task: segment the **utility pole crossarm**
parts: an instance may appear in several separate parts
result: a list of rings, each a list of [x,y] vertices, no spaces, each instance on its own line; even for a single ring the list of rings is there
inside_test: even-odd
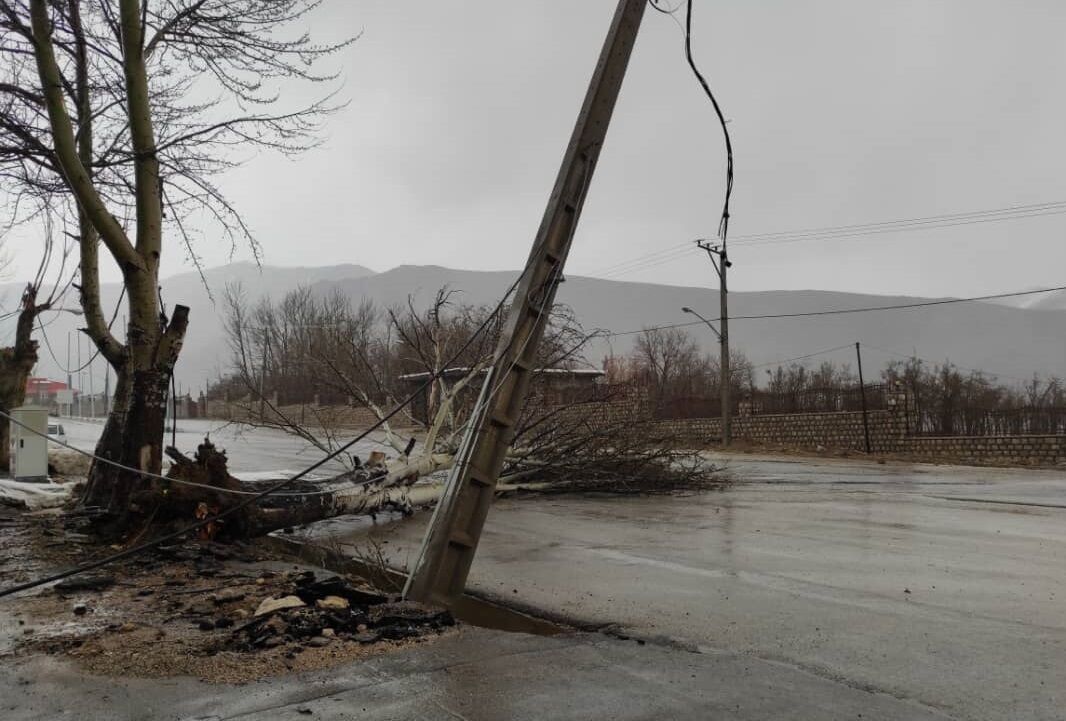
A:
[[[442,497],[437,506],[417,560],[404,591],[405,598],[447,605],[462,593],[508,448],[513,440],[536,360],[537,347],[544,331],[598,157],[602,147],[646,5],[648,0],[620,0],[613,18],[545,212],[501,334],[501,338]]]

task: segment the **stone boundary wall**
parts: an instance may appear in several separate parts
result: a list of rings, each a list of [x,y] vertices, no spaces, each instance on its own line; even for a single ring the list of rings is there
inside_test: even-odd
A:
[[[934,459],[939,458],[967,463],[1045,466],[1066,466],[1066,435],[1012,436],[958,436],[946,437],[912,436],[908,434],[909,422],[903,397],[898,399],[886,410],[869,411],[868,420],[872,452]],[[733,417],[734,440],[769,446],[777,445],[813,449],[820,446],[833,450],[865,451],[862,412],[839,411],[801,414],[747,414]],[[556,422],[563,425],[579,422],[595,426],[646,421],[651,415],[647,394],[642,388],[621,388],[606,399],[554,408]],[[718,445],[721,438],[721,422],[718,417],[651,421],[651,435],[674,436],[684,444],[697,448]],[[281,406],[283,414],[314,427],[317,418],[335,425],[355,428],[366,427],[378,420],[371,410],[357,406]],[[252,415],[244,404],[210,401],[207,417],[231,420],[250,420]],[[393,427],[411,427],[400,415]]]
[[[940,458],[968,463],[1045,466],[1066,465],[1066,435],[1006,436],[955,436],[945,437],[913,436],[908,433],[907,403],[900,402],[885,410],[868,412],[868,419],[872,454],[895,454],[920,458]],[[779,445],[813,449],[819,447],[840,450],[865,451],[862,412],[830,412],[802,414],[739,415],[733,419],[733,439],[761,445]],[[655,425],[667,433],[675,434],[684,442],[699,448],[719,444],[722,435],[720,418],[657,421]]]
[[[1056,466],[1066,465],[1066,435],[1039,435],[1035,436],[1004,436],[908,437],[903,441],[904,453],[920,457],[944,457],[971,463],[997,463],[1011,465]]]
[[[594,428],[607,427],[613,424],[643,422],[651,417],[646,389],[638,387],[620,385],[609,390],[606,398],[560,405],[556,404],[540,405],[538,397],[534,394],[526,400],[527,408],[531,408],[535,419],[549,413],[556,424],[566,427],[577,423],[586,424]]]
[[[776,444],[812,448],[819,447],[865,451],[865,439],[861,412],[839,411],[833,412],[798,414],[774,414],[737,416],[733,418],[733,438],[759,444],[771,445]],[[884,453],[897,452],[906,431],[906,418],[892,410],[868,412],[871,451]],[[683,442],[701,445],[718,444],[721,438],[721,418],[705,419],[682,419],[657,421],[655,425],[665,433],[677,435]]]

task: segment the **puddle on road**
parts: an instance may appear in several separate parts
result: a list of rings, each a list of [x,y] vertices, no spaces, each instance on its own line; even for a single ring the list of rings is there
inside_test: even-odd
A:
[[[473,626],[495,630],[544,636],[552,636],[574,632],[574,628],[530,615],[480,597],[464,594],[453,606],[451,610],[456,619]],[[311,565],[317,566],[334,573],[354,576],[367,580],[384,572],[378,568],[371,569],[368,564],[332,549],[289,537],[273,535],[263,539],[269,545]],[[396,583],[396,588],[401,588],[406,578],[406,574],[390,569],[386,572]]]

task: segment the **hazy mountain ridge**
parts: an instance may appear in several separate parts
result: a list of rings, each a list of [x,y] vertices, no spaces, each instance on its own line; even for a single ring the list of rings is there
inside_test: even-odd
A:
[[[811,290],[732,292],[730,298],[732,340],[757,366],[859,341],[864,345],[864,365],[872,378],[889,359],[914,352],[932,363],[949,358],[960,366],[984,369],[1007,380],[1023,380],[1034,372],[1066,376],[1066,312],[1066,293],[1042,297],[1039,307],[1019,308],[997,303],[961,303],[914,309],[810,317],[743,320],[743,316],[814,312],[918,302],[928,299]],[[379,274],[356,264],[311,268],[286,268],[239,263],[207,270],[204,275],[214,297],[213,303],[198,273],[189,271],[162,281],[165,302],[190,305],[190,331],[177,368],[178,384],[196,390],[226,369],[230,350],[224,334],[224,292],[227,284],[239,283],[251,301],[266,295],[277,298],[302,284],[321,294],[339,291],[356,301],[367,296],[383,307],[405,303],[410,293],[418,306],[425,306],[444,284],[457,291],[456,302],[493,306],[515,279],[516,271],[470,271],[431,266],[404,265]],[[679,308],[688,305],[710,318],[718,317],[717,290],[568,276],[558,292],[558,301],[572,306],[586,328],[625,333],[647,326],[690,322]],[[81,319],[61,313],[46,329],[60,363],[65,365],[67,334],[78,327]],[[606,352],[627,353],[637,334],[613,336],[592,347],[590,360],[597,363]],[[62,378],[64,373],[43,347],[38,374]],[[717,348],[711,331],[698,324],[687,329],[710,352]],[[807,360],[811,364],[826,358],[854,364],[854,349],[845,349]],[[0,297],[9,308],[21,290],[21,283],[0,285]],[[112,308],[120,293],[117,284],[106,284],[102,291],[104,306]],[[93,367],[98,385],[103,379],[103,363]],[[87,343],[83,340],[82,362],[89,356]],[[0,332],[9,333],[9,325],[1,325]]]

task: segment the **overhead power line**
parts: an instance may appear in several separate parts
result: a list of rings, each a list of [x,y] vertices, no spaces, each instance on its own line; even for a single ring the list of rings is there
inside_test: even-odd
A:
[[[982,210],[854,224],[739,235],[733,236],[732,242],[750,246],[771,244],[844,239],[874,235],[932,230],[984,223],[1018,220],[1066,214],[1066,200]],[[582,274],[603,279],[611,279],[685,258],[695,250],[691,243],[683,243],[637,256]]]
[[[802,355],[794,357],[772,361],[754,365],[750,368],[755,369],[772,366],[778,366],[784,364],[828,354],[845,349],[851,350],[855,347],[852,343],[847,344]]]
[[[1066,290],[1066,285],[1050,288],[993,294],[961,298],[954,298],[910,303],[817,311],[752,315],[731,315],[729,320],[742,320],[775,319],[839,315],[879,311],[900,310],[1006,298],[1033,295]],[[603,335],[610,337],[632,335],[654,330],[663,330],[701,325],[701,321],[689,321],[618,332],[608,331]]]
[[[984,217],[974,217],[953,221],[915,222],[904,225],[886,225],[848,231],[844,229],[832,232],[805,232],[793,235],[783,235],[779,237],[752,237],[748,238],[738,237],[735,241],[746,245],[763,245],[789,243],[811,240],[833,240],[920,230],[930,230],[1012,220],[1061,215],[1066,214],[1066,205],[1039,212],[1018,213]]]
[[[686,243],[684,248],[680,248],[654,258],[650,258],[641,262],[620,267],[605,273],[593,273],[594,277],[606,280],[613,280],[640,271],[670,263],[693,256],[693,252],[700,250],[692,243]]]
[[[654,262],[660,258],[684,252],[687,253],[693,251],[693,244],[689,241],[647,253],[597,269],[593,273],[597,276],[603,276],[613,274],[631,266],[639,266],[647,263]]]
[[[884,232],[907,229],[921,229],[922,226],[949,223],[954,224],[959,221],[993,222],[1051,214],[1058,214],[1066,212],[1066,200],[1034,204],[1009,206],[1001,208],[881,221],[783,231],[748,234],[735,236],[734,240],[748,242],[811,239],[819,239],[843,233],[845,237],[858,233],[864,233],[877,230]]]

